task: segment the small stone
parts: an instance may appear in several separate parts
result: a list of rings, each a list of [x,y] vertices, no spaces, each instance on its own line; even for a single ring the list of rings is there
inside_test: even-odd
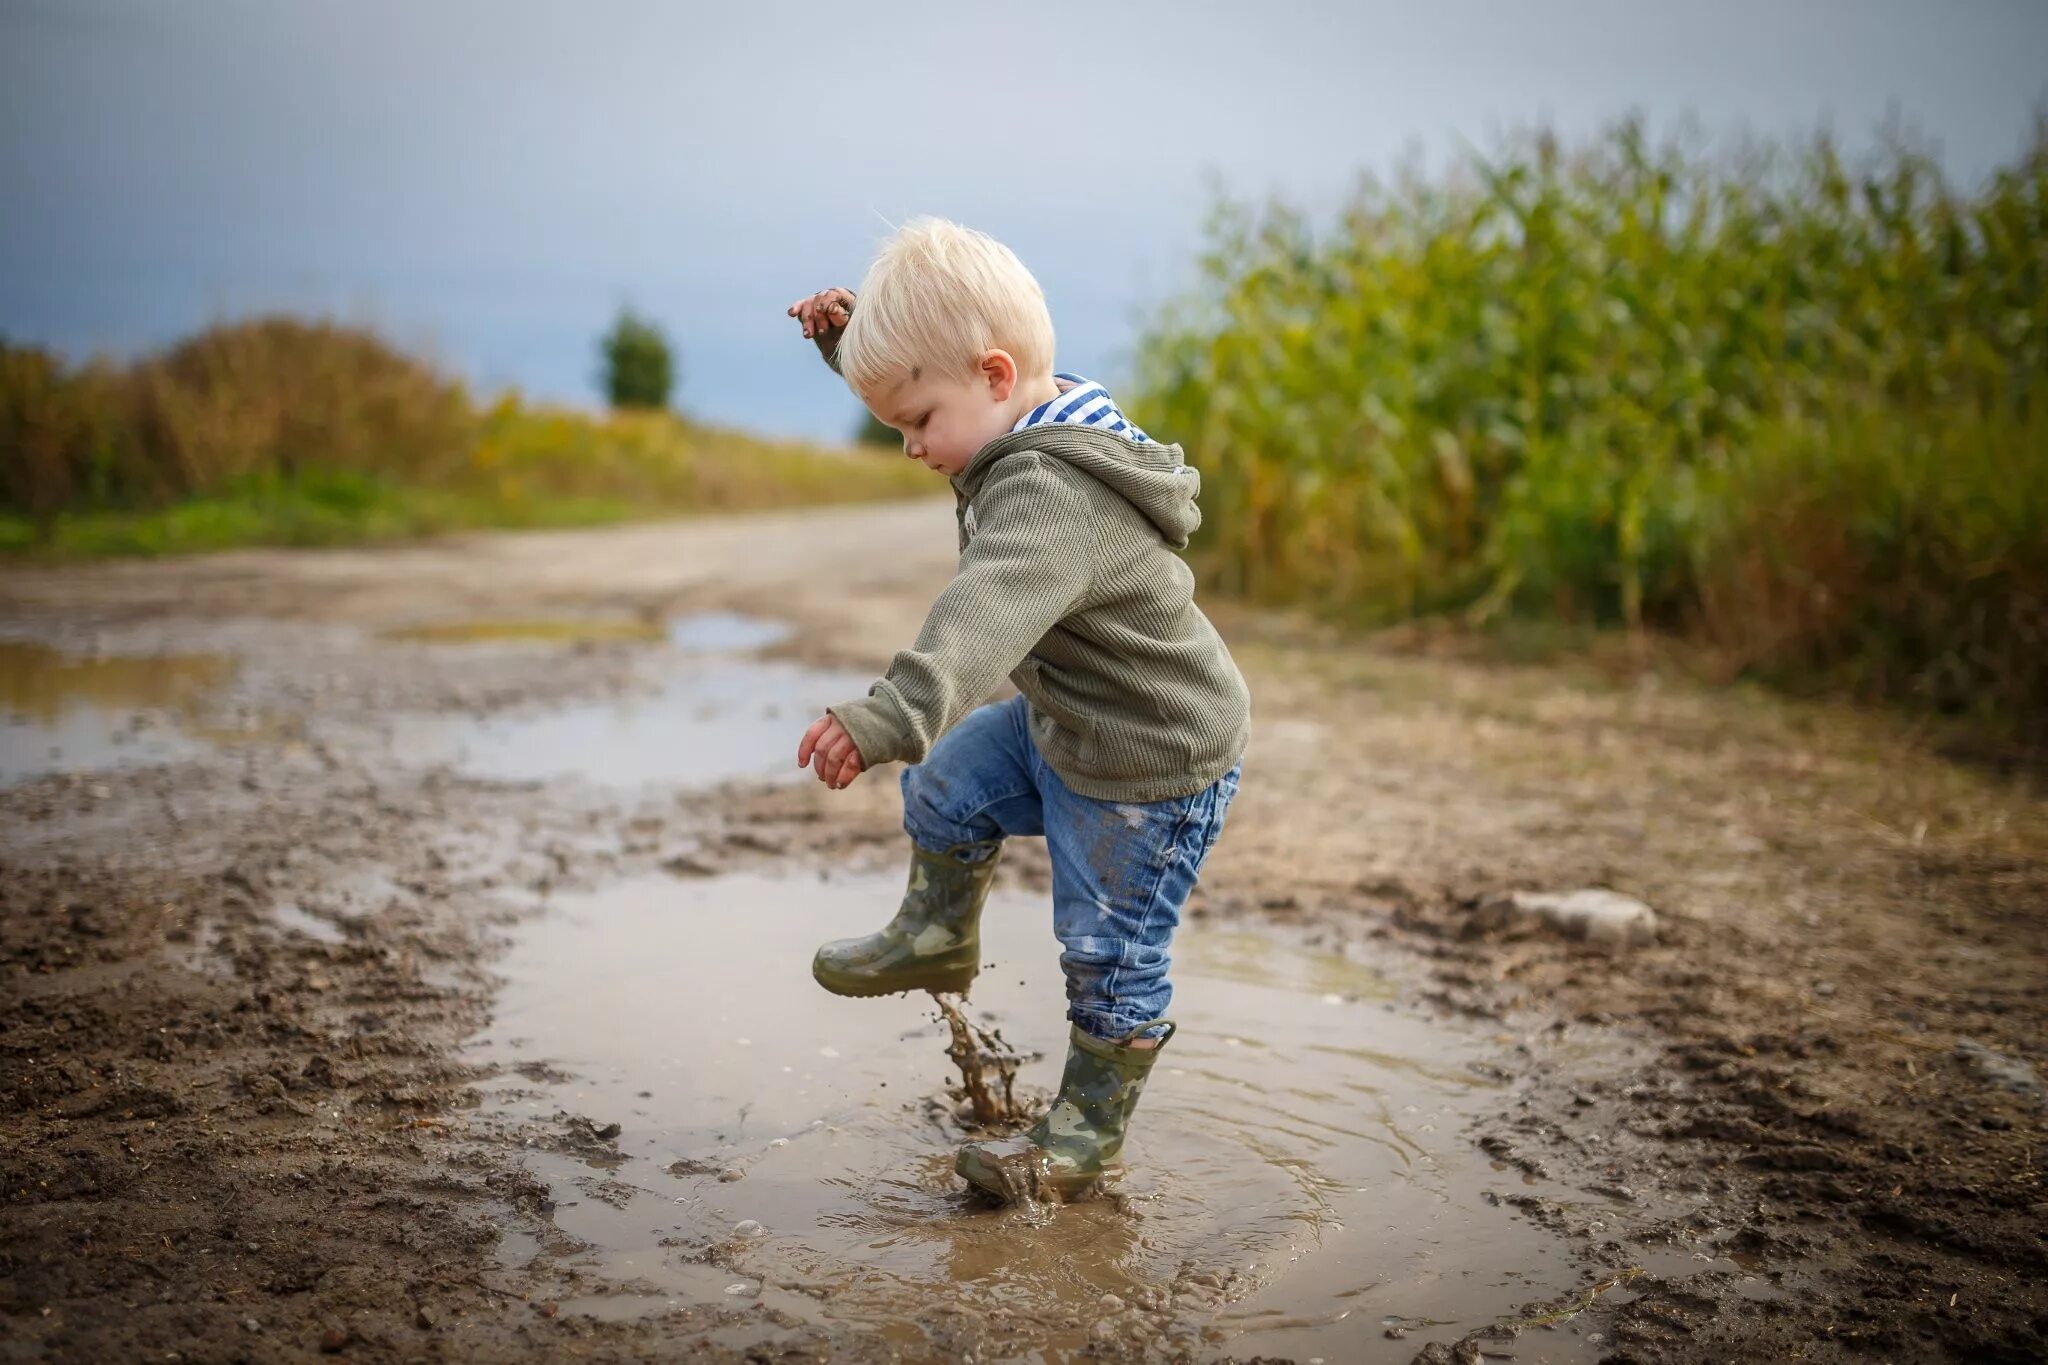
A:
[[[320,1343],[321,1352],[332,1354],[341,1351],[348,1342],[349,1334],[345,1328],[330,1325],[323,1332]]]
[[[559,1315],[559,1304],[553,1300],[535,1306],[537,1311],[545,1318],[553,1319]]]
[[[764,1235],[766,1230],[763,1224],[757,1220],[751,1219],[745,1219],[737,1223],[733,1229],[733,1236],[744,1238],[751,1238]]]
[[[778,1138],[773,1140],[769,1144],[771,1148],[781,1148],[788,1145],[788,1138]]]
[[[1655,911],[1639,900],[1605,889],[1591,888],[1560,894],[1514,891],[1506,902],[1507,917],[1539,921],[1567,936],[1610,948],[1632,947],[1654,942],[1658,933]]]
[[[263,1330],[261,1322],[257,1319],[253,1317],[243,1319],[242,1325],[247,1332],[255,1333],[259,1333]]]
[[[1123,1301],[1113,1293],[1104,1293],[1099,1301],[1099,1305],[1102,1310],[1108,1312],[1120,1311],[1124,1306]]]
[[[437,1326],[440,1319],[437,1310],[428,1305],[421,1305],[417,1310],[415,1317],[416,1325],[423,1330],[429,1330]]]
[[[744,1172],[737,1167],[727,1167],[721,1171],[718,1177],[719,1181],[725,1183],[735,1182],[744,1178]]]
[[[818,1055],[824,1058],[831,1059],[837,1059],[841,1055],[837,1049],[829,1045],[819,1047]]]
[[[1955,1052],[1978,1078],[1996,1087],[2033,1100],[2038,1104],[2044,1100],[2044,1086],[2037,1072],[2027,1063],[1996,1051],[1975,1040],[1966,1038],[1958,1042]]]

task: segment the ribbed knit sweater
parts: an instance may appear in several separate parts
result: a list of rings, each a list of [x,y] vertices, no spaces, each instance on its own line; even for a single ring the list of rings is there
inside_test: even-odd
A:
[[[921,762],[935,742],[1008,676],[1028,701],[1032,736],[1045,759],[1072,790],[1095,799],[1142,802],[1188,795],[1204,789],[1238,763],[1249,734],[1249,692],[1223,641],[1193,600],[1193,575],[1177,553],[1199,523],[1199,477],[1176,444],[1141,443],[1086,426],[1046,424],[1011,432],[987,444],[954,479],[960,551],[957,573],[937,597],[913,646],[900,652],[866,698],[832,707],[869,768],[890,760]]]

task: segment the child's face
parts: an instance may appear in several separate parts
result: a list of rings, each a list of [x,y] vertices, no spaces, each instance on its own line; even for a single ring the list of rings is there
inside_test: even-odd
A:
[[[905,454],[948,478],[961,472],[980,448],[1012,427],[1015,419],[1010,410],[1016,385],[1016,366],[1006,352],[994,351],[985,356],[973,377],[962,378],[956,373],[937,373],[935,366],[913,371],[897,382],[860,395],[877,419],[902,433]]]

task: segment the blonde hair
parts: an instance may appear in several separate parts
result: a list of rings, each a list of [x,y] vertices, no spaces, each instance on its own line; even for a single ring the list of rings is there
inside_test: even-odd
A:
[[[1010,249],[988,235],[946,220],[924,217],[903,225],[886,240],[864,279],[836,354],[841,374],[857,392],[870,392],[925,368],[971,377],[980,356],[993,348],[1009,352],[1024,377],[1051,372],[1054,329],[1040,284]]]

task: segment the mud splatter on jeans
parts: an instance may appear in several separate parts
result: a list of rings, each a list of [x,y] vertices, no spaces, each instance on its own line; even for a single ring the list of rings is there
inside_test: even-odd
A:
[[[931,851],[1010,836],[1044,836],[1053,868],[1054,932],[1061,943],[1070,1019],[1096,1037],[1117,1038],[1164,1015],[1173,993],[1168,974],[1172,937],[1207,856],[1220,835],[1241,777],[1237,768],[1193,795],[1148,803],[1101,801],[1072,792],[1045,761],[1030,738],[1025,700],[1021,696],[977,709],[935,745],[924,763],[906,769],[902,778],[906,831],[917,845]]]

